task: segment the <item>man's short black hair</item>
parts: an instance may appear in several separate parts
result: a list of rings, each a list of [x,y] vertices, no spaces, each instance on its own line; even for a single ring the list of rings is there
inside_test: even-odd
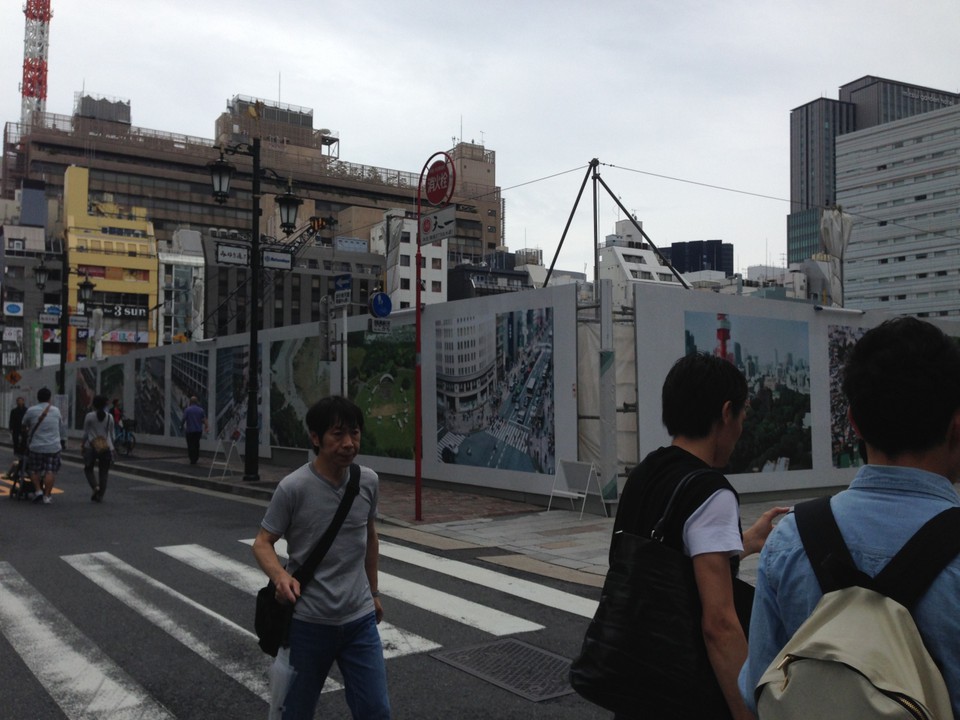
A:
[[[742,373],[730,361],[698,351],[677,360],[665,379],[662,391],[662,420],[672,438],[680,435],[692,438],[702,438],[708,435],[715,422],[721,419],[723,405],[729,400],[732,404],[732,409],[736,414],[742,410],[748,400],[748,387]]]
[[[865,333],[849,354],[843,372],[842,389],[848,401],[853,419],[862,437],[868,444],[893,457],[909,452],[924,452],[944,442],[951,417],[960,407],[960,345],[934,325],[911,317],[899,317],[885,322]]]
[[[50,388],[44,387],[38,390],[37,394],[37,398],[38,402],[50,402],[52,395]]]
[[[362,410],[350,400],[341,396],[328,396],[315,403],[308,411],[305,418],[306,428],[321,437],[331,428],[341,426],[348,429],[357,429],[362,431],[364,426],[364,418]]]

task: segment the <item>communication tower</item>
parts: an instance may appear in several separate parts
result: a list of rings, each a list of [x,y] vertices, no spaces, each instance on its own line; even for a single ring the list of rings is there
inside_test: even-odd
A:
[[[47,92],[47,63],[49,44],[49,24],[52,17],[51,0],[26,0],[24,11],[26,17],[24,47],[23,72],[21,87],[22,99],[21,125],[30,126],[34,114],[44,112]]]

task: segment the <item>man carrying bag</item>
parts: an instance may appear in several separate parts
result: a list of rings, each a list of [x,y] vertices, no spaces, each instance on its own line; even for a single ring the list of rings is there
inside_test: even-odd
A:
[[[272,694],[276,699],[270,716],[286,720],[311,719],[332,663],[336,661],[343,677],[347,704],[354,719],[377,720],[390,718],[383,650],[377,627],[383,613],[377,589],[379,544],[375,523],[378,495],[378,477],[367,467],[360,468],[358,494],[344,513],[342,524],[323,559],[308,577],[301,577],[300,569],[307,565],[319,539],[332,525],[350,485],[349,470],[358,452],[364,419],[361,409],[343,397],[327,397],[310,408],[305,419],[316,458],[279,482],[253,545],[255,559],[273,584],[276,601],[293,606],[288,636],[271,669]],[[274,546],[281,537],[286,539],[289,558],[287,568],[282,566]]]
[[[679,359],[667,375],[662,392],[662,417],[673,443],[649,454],[630,474],[618,506],[608,574],[596,615],[587,632],[580,656],[571,665],[571,684],[582,696],[615,712],[618,719],[639,718],[674,720],[751,717],[737,691],[736,678],[747,652],[744,612],[749,605],[749,586],[735,578],[740,558],[759,551],[773,527],[773,520],[789,508],[772,508],[741,536],[737,493],[718,469],[726,466],[742,431],[749,391],[741,373],[725,359],[698,353]]]

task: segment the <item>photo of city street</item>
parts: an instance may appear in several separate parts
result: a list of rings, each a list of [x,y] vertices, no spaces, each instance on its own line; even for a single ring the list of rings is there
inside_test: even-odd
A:
[[[246,419],[248,394],[249,358],[249,349],[245,344],[226,348],[218,348],[216,355],[216,396],[217,406],[215,410],[216,422],[211,424],[215,429],[217,438],[229,438],[235,431],[244,429],[247,424]],[[258,428],[260,425],[260,413],[258,408]],[[258,349],[262,348],[262,343]]]
[[[74,402],[74,429],[82,430],[85,417],[92,407],[92,401],[96,394],[98,370],[94,368],[77,368]]]
[[[205,350],[176,353],[170,356],[170,375],[171,379],[169,424],[170,436],[183,437],[183,410],[187,407],[192,396],[196,396],[201,406],[205,408],[209,414],[208,400],[209,352]]]
[[[694,312],[686,311],[685,316],[685,346],[687,354],[700,351],[726,358],[743,372],[749,388],[749,408],[740,439],[731,458],[727,471],[733,473],[772,472],[812,468],[811,404],[809,346],[809,327],[805,322],[717,313]]]
[[[859,451],[859,441],[847,416],[848,404],[841,389],[843,368],[846,362],[848,354],[855,344],[865,333],[867,329],[848,326],[835,326],[829,326],[828,335],[831,453],[833,466],[837,468],[859,467],[864,464]]]
[[[165,395],[165,380],[164,376],[165,358],[161,357],[137,358],[135,366],[136,383],[135,381],[136,392],[134,396],[134,415],[137,421],[138,431],[145,434],[163,435],[166,411],[164,399]]]
[[[124,394],[124,365],[120,364],[114,364],[103,369],[100,379],[100,394],[107,398],[109,407],[114,398],[118,399],[122,402]]]
[[[293,338],[274,342],[270,346],[270,402],[271,406],[270,441],[272,445],[283,447],[310,448],[310,444],[305,425],[305,415],[310,406],[319,399],[329,394],[331,364],[323,356],[319,336]]]
[[[437,459],[443,463],[552,474],[556,464],[554,394],[553,308],[548,307],[501,313],[494,316],[468,316],[440,320],[436,324]]]

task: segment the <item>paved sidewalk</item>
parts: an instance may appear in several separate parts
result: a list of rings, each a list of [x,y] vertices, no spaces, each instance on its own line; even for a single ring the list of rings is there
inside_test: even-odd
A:
[[[478,556],[490,563],[600,588],[607,569],[607,559],[613,524],[612,518],[575,512],[565,509],[546,511],[543,506],[495,497],[463,489],[423,485],[421,496],[421,521],[415,520],[415,488],[412,479],[382,474],[380,488],[381,534],[386,538],[406,540],[438,549],[479,549]],[[269,501],[276,484],[293,468],[262,459],[259,466],[260,481],[246,483],[242,478],[242,461],[235,458],[226,474],[222,465],[211,467],[212,453],[203,453],[198,465],[189,465],[185,448],[138,445],[131,457],[116,457],[115,470]],[[767,509],[778,503],[772,499],[761,502],[743,502],[741,510],[743,528],[747,528]],[[750,582],[754,580],[757,559],[755,555],[742,563],[741,575]],[[73,439],[64,459],[80,461],[78,444]],[[779,500],[780,504],[792,504],[800,500]]]

